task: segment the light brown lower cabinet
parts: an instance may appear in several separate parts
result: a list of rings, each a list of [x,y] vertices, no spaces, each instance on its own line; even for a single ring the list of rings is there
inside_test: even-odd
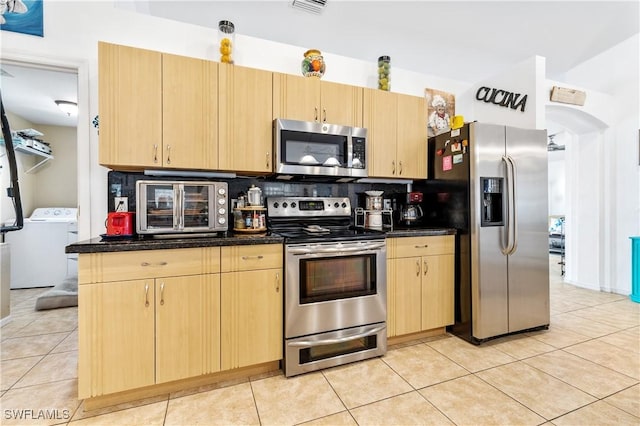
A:
[[[78,392],[81,399],[92,398],[205,375],[282,359],[282,244],[259,245],[83,254],[79,255],[79,351]]]
[[[387,239],[387,279],[388,287],[387,296],[388,314],[387,328],[389,337],[404,335],[444,327],[454,323],[454,257],[455,243],[453,235],[439,236],[393,238]]]
[[[264,245],[223,247],[221,255],[221,369],[225,370],[243,367],[282,359],[283,331],[282,246],[279,244]]]

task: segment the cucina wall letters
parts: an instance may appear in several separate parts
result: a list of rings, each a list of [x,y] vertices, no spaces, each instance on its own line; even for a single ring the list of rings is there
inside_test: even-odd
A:
[[[520,94],[507,91],[501,89],[491,88],[484,86],[479,88],[476,94],[476,98],[478,101],[482,101],[486,103],[492,103],[504,107],[509,107],[515,110],[520,108],[520,111],[524,112],[528,95],[523,96]]]

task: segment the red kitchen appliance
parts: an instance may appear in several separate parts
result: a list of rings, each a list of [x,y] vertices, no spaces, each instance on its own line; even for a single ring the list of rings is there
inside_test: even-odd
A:
[[[134,212],[109,212],[106,221],[106,236],[132,236],[134,231]]]

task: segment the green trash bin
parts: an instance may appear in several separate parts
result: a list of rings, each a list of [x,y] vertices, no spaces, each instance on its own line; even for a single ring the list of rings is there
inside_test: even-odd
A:
[[[632,241],[632,291],[630,297],[631,300],[635,302],[640,303],[640,236],[636,236],[634,237],[629,237]]]

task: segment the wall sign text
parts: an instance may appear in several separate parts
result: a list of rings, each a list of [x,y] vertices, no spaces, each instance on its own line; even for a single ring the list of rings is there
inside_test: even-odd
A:
[[[476,98],[478,101],[482,101],[486,103],[492,103],[503,107],[507,107],[516,110],[520,107],[520,111],[524,112],[528,95],[523,96],[519,93],[515,93],[500,89],[499,89],[484,86],[479,88],[476,94]]]

